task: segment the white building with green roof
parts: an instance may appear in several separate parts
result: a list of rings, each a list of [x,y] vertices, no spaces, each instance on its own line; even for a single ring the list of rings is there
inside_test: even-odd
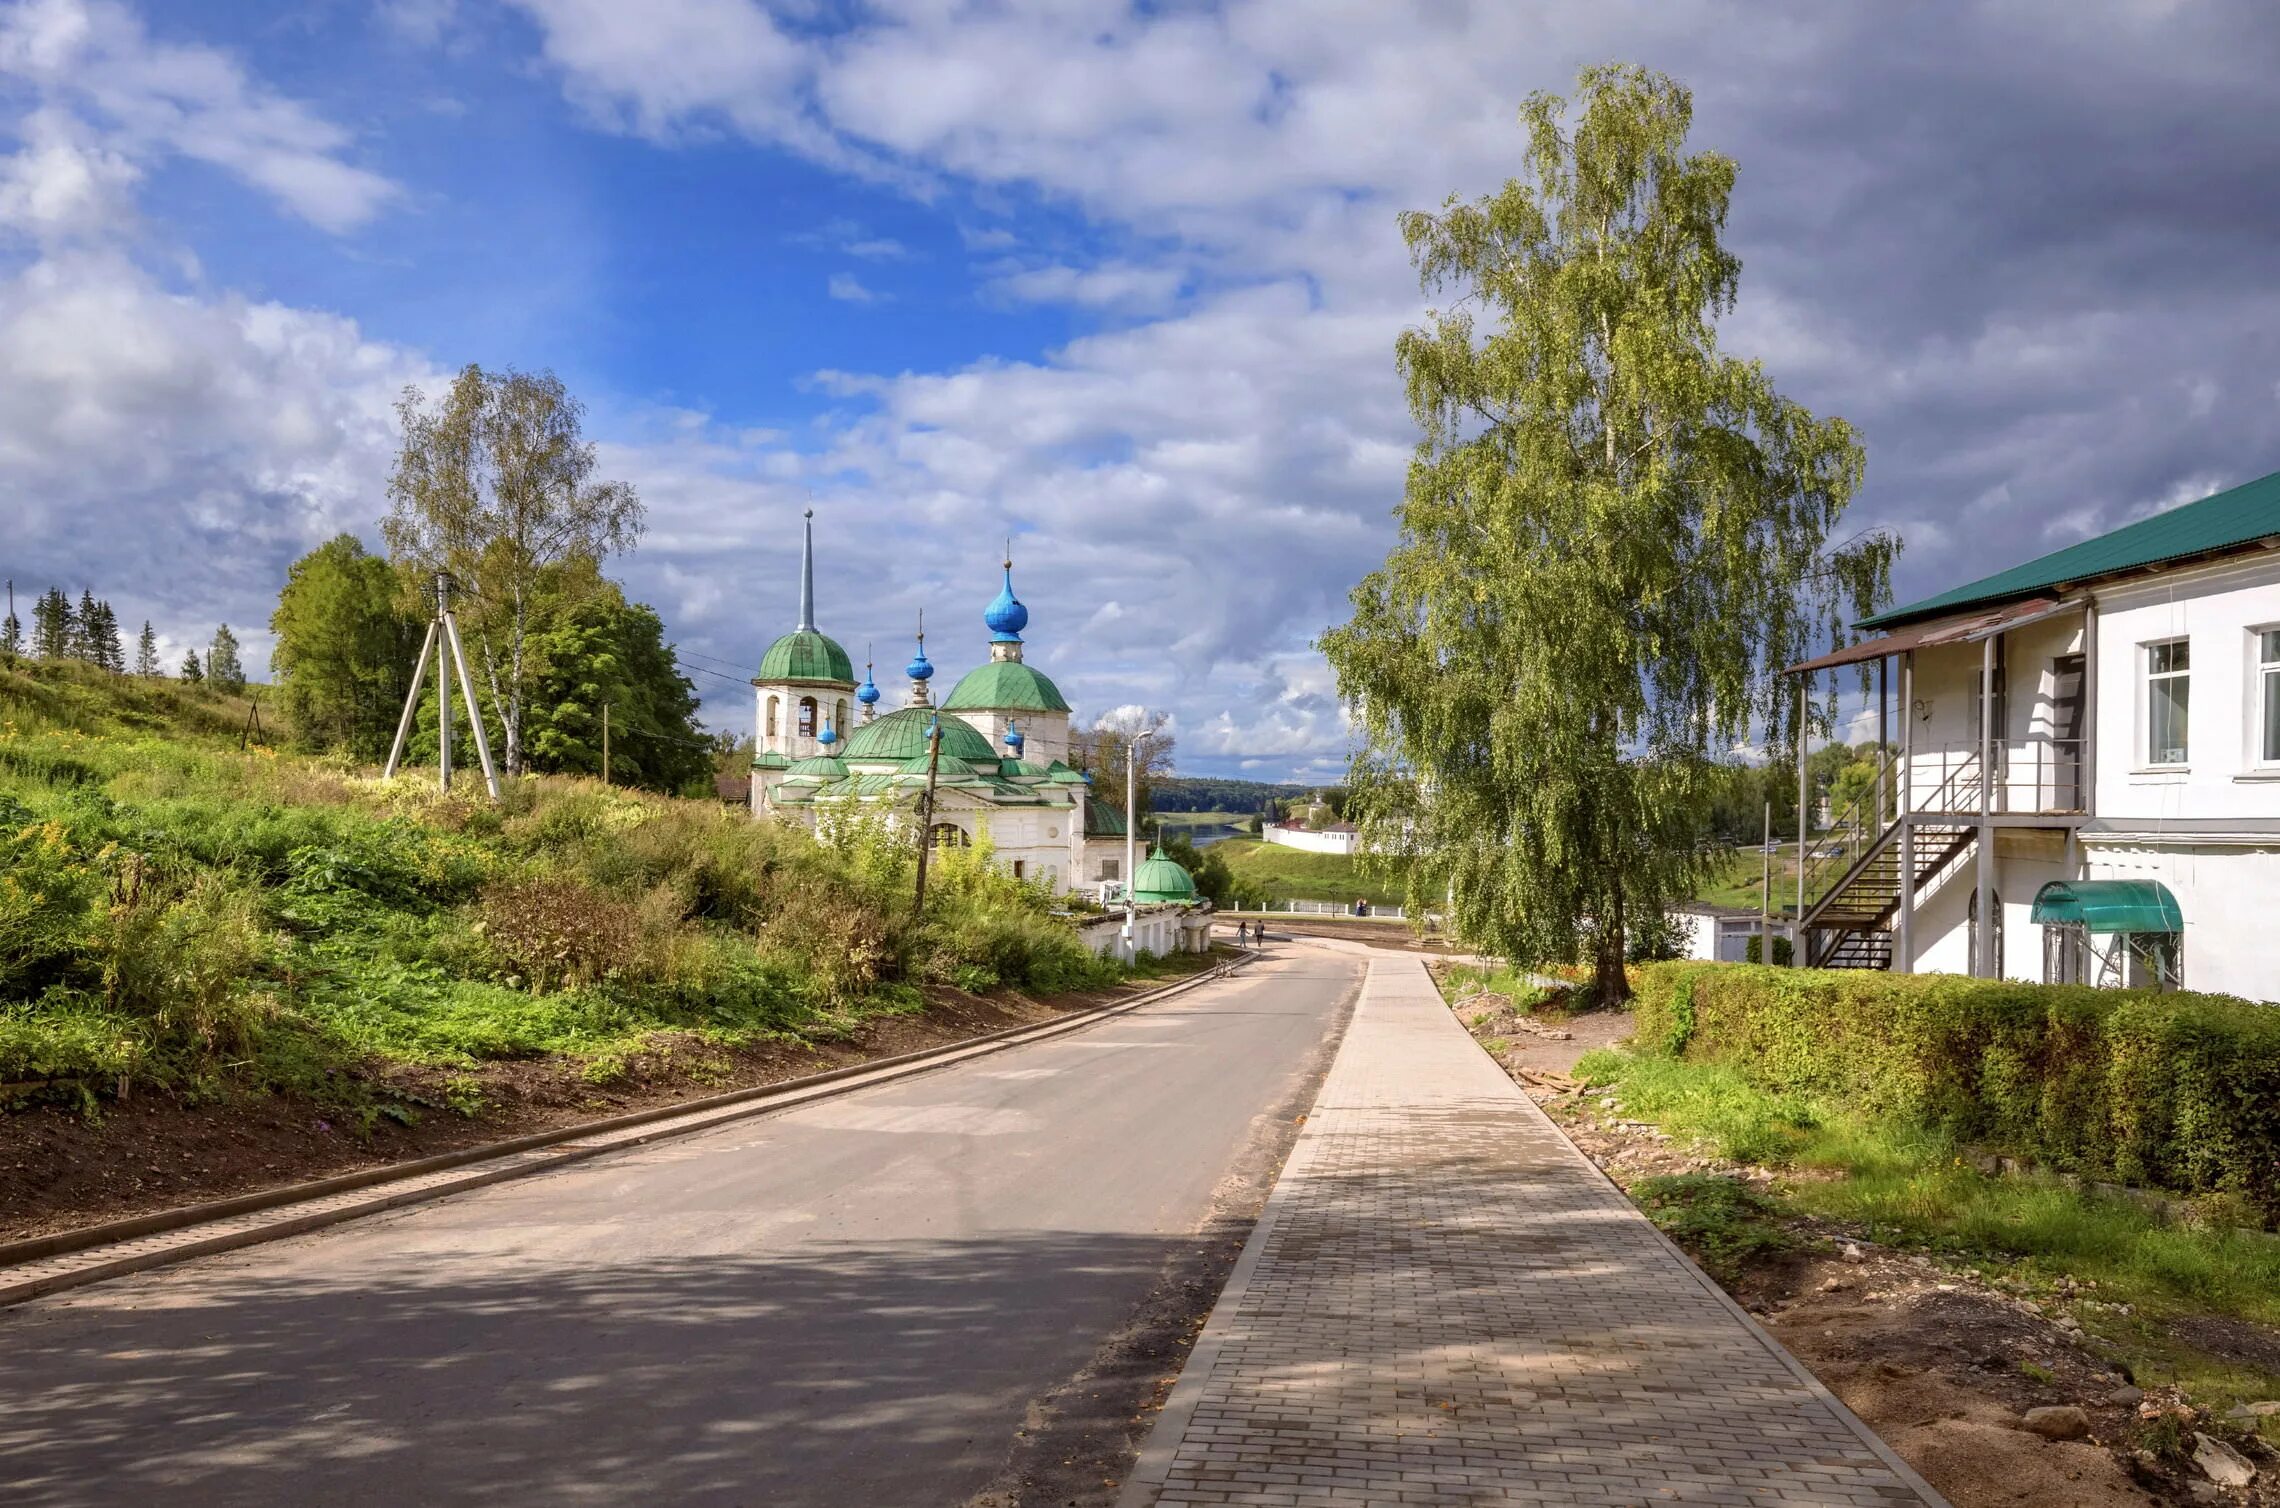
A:
[[[1810,689],[1823,673],[1877,666],[1877,711],[1888,752],[1855,810],[1837,813],[1808,849],[1800,893],[1804,960],[1813,964],[2047,981],[2177,987],[2280,1001],[2280,942],[2271,919],[2280,894],[2280,474],[2273,474],[1863,620],[1861,642],[1789,668]]]
[[[988,660],[961,678],[937,708],[923,630],[906,671],[910,685],[906,705],[882,714],[872,666],[858,685],[848,654],[814,625],[812,514],[803,541],[799,623],[768,648],[754,681],[757,697],[752,810],[828,832],[832,813],[884,809],[894,821],[914,820],[933,773],[933,841],[963,847],[987,838],[1001,864],[1061,891],[1120,881],[1126,833],[1122,814],[1091,795],[1089,778],[1068,766],[1071,707],[1048,675],[1025,663],[1022,635],[1029,614],[1013,592],[1009,559],[1000,593],[983,615],[991,634]]]

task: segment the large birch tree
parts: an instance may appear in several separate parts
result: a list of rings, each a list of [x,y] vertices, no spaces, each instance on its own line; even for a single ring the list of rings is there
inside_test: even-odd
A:
[[[1854,431],[1779,395],[1763,365],[1721,352],[1715,326],[1734,305],[1740,263],[1721,240],[1737,172],[1731,158],[1687,149],[1692,97],[1671,79],[1631,66],[1586,69],[1575,104],[1545,93],[1525,102],[1523,172],[1491,195],[1399,221],[1426,292],[1450,298],[1397,340],[1397,362],[1420,430],[1391,555],[1353,591],[1353,617],[1322,642],[1358,723],[1348,808],[1376,850],[1408,858],[1412,905],[1450,905],[1465,940],[1524,964],[1590,960],[1601,1000],[1623,999],[1626,931],[1691,896],[1708,860],[1703,840],[1718,754],[1753,736],[1783,747],[1798,717],[1777,672],[1884,599],[1894,545],[1885,535],[1831,539],[1865,467]]]
[[[415,388],[408,388],[397,406],[404,436],[388,489],[393,510],[381,526],[392,555],[414,591],[427,592],[439,570],[454,580],[460,620],[471,632],[508,774],[524,768],[524,725],[531,673],[529,645],[540,586],[553,566],[599,560],[633,547],[643,528],[644,509],[631,483],[598,479],[596,447],[582,436],[584,408],[551,372],[533,375],[512,370],[491,374],[470,363],[434,406]]]

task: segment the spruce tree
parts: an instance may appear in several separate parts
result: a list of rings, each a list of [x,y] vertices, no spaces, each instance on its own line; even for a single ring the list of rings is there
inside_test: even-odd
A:
[[[98,600],[92,603],[83,632],[87,642],[88,658],[102,669],[114,674],[123,674],[126,666],[115,613],[107,600]]]
[[[33,653],[43,659],[58,659],[67,656],[75,632],[70,601],[60,588],[50,587],[37,601],[34,608]]]
[[[198,658],[194,650],[186,651],[185,659],[180,671],[180,679],[187,683],[203,682],[204,677]]]
[[[74,619],[72,639],[67,652],[73,657],[92,664],[100,664],[97,636],[100,630],[100,609],[90,590],[84,587]]]
[[[24,648],[22,625],[15,611],[13,595],[13,584],[11,580],[7,585],[7,605],[4,618],[0,618],[0,654],[11,659],[21,654]]]
[[[217,627],[206,663],[206,677],[219,688],[233,693],[242,691],[248,683],[239,658],[237,639],[227,624],[223,623]]]
[[[142,626],[138,642],[134,671],[138,677],[149,678],[157,677],[160,673],[155,635],[151,624],[147,619]]]

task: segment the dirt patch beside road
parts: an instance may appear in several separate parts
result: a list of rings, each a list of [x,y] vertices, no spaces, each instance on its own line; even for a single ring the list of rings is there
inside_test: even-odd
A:
[[[0,1114],[0,1240],[15,1240],[428,1156],[964,1041],[994,1031],[1043,1022],[1176,982],[1159,976],[1100,991],[1036,998],[1013,994],[985,997],[932,988],[923,1013],[869,1018],[846,1041],[725,1048],[684,1034],[660,1033],[608,1083],[591,1083],[580,1062],[558,1059],[494,1062],[467,1071],[420,1071],[390,1077],[411,1107],[404,1120],[381,1117],[364,1129],[309,1103],[271,1094],[195,1104],[153,1094],[105,1106],[99,1118],[53,1105]]]

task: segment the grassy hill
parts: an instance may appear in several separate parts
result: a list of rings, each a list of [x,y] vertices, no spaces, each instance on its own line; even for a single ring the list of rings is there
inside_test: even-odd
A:
[[[1306,899],[1352,903],[1357,898],[1384,905],[1400,905],[1404,894],[1399,876],[1364,876],[1355,858],[1344,855],[1303,851],[1251,838],[1235,838],[1213,845],[1210,852],[1224,860],[1239,881],[1259,887],[1271,900]]]
[[[505,1059],[570,1056],[601,1084],[657,1036],[722,1044],[833,1038],[868,1016],[921,1009],[921,986],[1079,988],[1115,977],[1048,914],[1049,899],[963,850],[936,857],[924,917],[909,907],[911,854],[879,835],[841,849],[722,808],[554,777],[516,781],[496,806],[473,791],[437,792],[430,772],[382,782],[375,771],[240,741],[251,702],[198,687],[112,676],[81,664],[0,663],[0,1107],[71,1099],[92,1107],[144,1084],[192,1097],[284,1089],[368,1115],[397,1113],[392,1085]]]

